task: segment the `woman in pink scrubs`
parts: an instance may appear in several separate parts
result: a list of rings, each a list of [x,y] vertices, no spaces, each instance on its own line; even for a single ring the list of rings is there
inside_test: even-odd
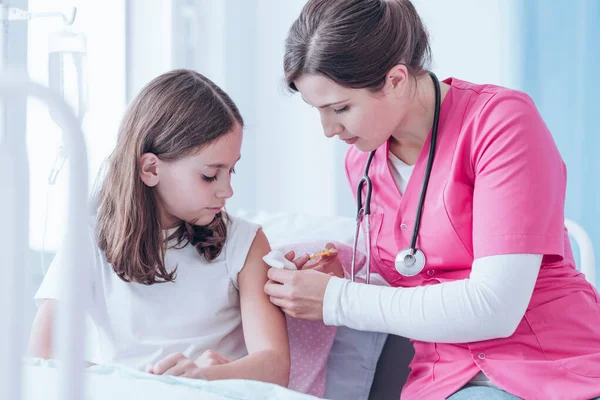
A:
[[[551,135],[531,99],[524,93],[492,85],[479,85],[448,77],[440,86],[441,105],[435,154],[416,245],[427,258],[423,269],[413,277],[399,272],[394,262],[398,252],[410,246],[430,148],[435,106],[435,85],[426,68],[429,55],[428,34],[409,0],[309,0],[290,30],[286,43],[284,66],[288,86],[319,112],[326,137],[338,137],[350,144],[345,163],[348,180],[353,190],[361,179],[369,153],[375,151],[369,174],[372,184],[371,213],[371,272],[384,286],[355,283],[339,277],[339,260],[330,257],[317,268],[294,271],[271,269],[265,290],[273,302],[291,316],[362,330],[386,332],[410,338],[416,351],[402,396],[407,399],[515,399],[588,399],[600,396],[600,295],[576,268],[564,223],[566,169]],[[293,261],[300,267],[305,267],[306,255]]]

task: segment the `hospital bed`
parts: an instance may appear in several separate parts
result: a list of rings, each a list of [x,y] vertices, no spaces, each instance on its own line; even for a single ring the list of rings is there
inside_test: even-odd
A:
[[[69,255],[70,281],[65,283],[65,300],[59,304],[57,331],[57,361],[23,359],[20,353],[27,335],[23,335],[23,288],[26,247],[28,243],[28,171],[25,138],[12,137],[9,131],[0,136],[0,170],[5,176],[1,179],[7,189],[0,198],[0,219],[5,225],[0,234],[0,253],[4,258],[4,279],[0,280],[0,350],[0,399],[26,400],[125,399],[134,398],[155,399],[281,399],[302,400],[314,397],[271,384],[238,380],[210,382],[180,378],[156,376],[114,365],[92,367],[86,370],[82,368],[84,356],[84,304],[78,301],[77,284],[86,277],[81,275],[85,269],[77,268],[77,262],[88,250],[82,240],[85,235],[89,212],[87,196],[87,159],[82,132],[78,120],[65,102],[44,86],[31,82],[25,74],[3,73],[0,77],[0,100],[5,101],[25,96],[33,96],[48,104],[58,116],[64,133],[65,148],[74,173],[69,174],[70,210],[67,233],[73,246]],[[370,389],[370,398],[397,398],[408,371],[408,363],[412,355],[412,348],[407,340],[390,335],[346,331],[345,349],[364,347],[364,340],[372,341],[373,376],[364,381],[368,390],[354,398],[368,398]],[[237,215],[261,224],[267,236],[280,246],[306,241],[333,241],[348,245],[352,243],[354,219],[341,217],[315,217],[285,213],[245,212],[238,211]],[[591,283],[595,278],[594,254],[590,239],[582,228],[572,220],[566,220],[565,225],[579,248],[582,271]],[[339,381],[351,373],[346,370],[335,369],[328,364],[328,380],[325,396],[334,399],[347,397],[339,391],[348,384]],[[331,353],[343,354],[336,349],[335,341]]]

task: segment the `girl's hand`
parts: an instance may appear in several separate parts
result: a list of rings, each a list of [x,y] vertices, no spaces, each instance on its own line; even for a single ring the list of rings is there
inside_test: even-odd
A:
[[[170,355],[153,365],[147,366],[147,372],[156,375],[165,375],[176,376],[199,379],[206,379],[202,368],[201,368],[195,363],[184,355],[180,353],[176,353]]]
[[[202,368],[230,363],[231,361],[229,358],[216,352],[211,350],[207,350],[199,357],[195,360],[195,364]]]

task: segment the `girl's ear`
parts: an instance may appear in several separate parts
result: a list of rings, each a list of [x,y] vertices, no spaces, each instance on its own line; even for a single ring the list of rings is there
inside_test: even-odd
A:
[[[140,178],[148,187],[152,187],[156,186],[159,182],[158,167],[161,160],[154,154],[150,153],[146,153],[141,156],[140,161]]]

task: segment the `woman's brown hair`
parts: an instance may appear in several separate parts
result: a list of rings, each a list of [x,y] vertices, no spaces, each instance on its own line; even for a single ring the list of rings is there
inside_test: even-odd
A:
[[[229,96],[211,81],[199,73],[189,70],[175,70],[157,77],[145,86],[129,107],[121,124],[116,147],[108,160],[107,170],[99,192],[98,205],[97,234],[98,244],[117,275],[124,281],[148,284],[174,281],[176,268],[168,272],[164,262],[168,241],[161,225],[157,199],[153,189],[145,185],[140,178],[139,161],[144,153],[153,153],[160,159],[168,162],[177,160],[198,150],[230,132],[238,124],[243,127],[243,120],[237,108]],[[214,260],[221,252],[225,242],[227,232],[224,217],[220,212],[208,226],[197,226],[184,222],[171,237],[178,239],[178,245],[191,243],[208,261]]]
[[[385,82],[386,75],[392,67],[403,63],[414,77],[424,72],[430,60],[430,48],[427,32],[413,4],[408,0],[309,0],[290,29],[285,44],[284,67],[286,83],[290,91],[297,91],[294,81],[306,74],[317,74],[325,76],[341,86],[358,89],[364,88],[374,91],[380,90]]]

